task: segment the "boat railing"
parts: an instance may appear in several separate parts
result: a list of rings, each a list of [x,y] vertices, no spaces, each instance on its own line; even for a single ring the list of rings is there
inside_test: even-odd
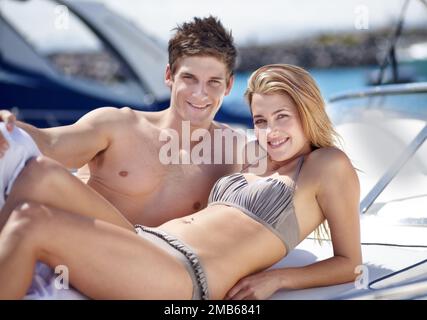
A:
[[[418,83],[399,84],[395,84],[376,86],[370,88],[353,91],[346,92],[335,95],[328,99],[329,103],[333,103],[344,100],[369,97],[391,95],[405,95],[423,93],[427,93],[427,82],[416,82]]]
[[[397,175],[405,164],[408,162],[424,143],[427,138],[427,122],[425,125],[415,137],[404,149],[396,159],[367,194],[361,202],[360,207],[360,213],[366,213],[371,206],[384,190]],[[403,95],[408,95],[427,94],[427,82],[420,82],[418,83],[387,85],[378,86],[371,88],[348,92],[336,95],[329,99],[329,104],[345,102],[346,100],[361,99],[373,97],[378,97],[383,98],[388,96]]]
[[[424,127],[402,152],[398,158],[390,167],[379,180],[365,197],[362,201],[360,205],[360,212],[365,213],[382,192],[386,187],[394,178],[400,171],[401,169],[423,144],[427,138],[427,124]]]

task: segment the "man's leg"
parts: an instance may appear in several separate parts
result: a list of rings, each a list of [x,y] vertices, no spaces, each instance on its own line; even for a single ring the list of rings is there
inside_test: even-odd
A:
[[[98,193],[75,177],[57,162],[44,156],[40,156],[29,161],[16,179],[4,207],[0,213],[0,230],[6,221],[12,210],[19,204],[26,201],[35,202],[43,204],[72,213],[83,215],[106,221],[134,231],[132,224],[125,219],[117,209]]]
[[[30,284],[34,265],[37,260],[44,262],[53,268],[59,265],[67,266],[71,285],[89,297],[97,299],[189,299],[192,295],[193,284],[185,266],[156,245],[130,231],[105,222],[30,203],[22,205],[15,209],[0,235],[0,299],[23,298]]]

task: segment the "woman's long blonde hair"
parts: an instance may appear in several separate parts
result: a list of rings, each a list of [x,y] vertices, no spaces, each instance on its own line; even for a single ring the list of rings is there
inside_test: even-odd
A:
[[[245,93],[245,97],[251,108],[252,102],[253,94],[287,94],[292,98],[296,105],[301,121],[304,134],[310,142],[313,149],[325,147],[336,147],[340,142],[340,136],[335,130],[325,110],[325,104],[318,87],[315,81],[307,71],[299,67],[285,64],[270,64],[262,67],[253,72],[248,81],[248,87]],[[315,230],[315,236],[319,241],[323,238],[330,238],[329,231],[326,220]]]

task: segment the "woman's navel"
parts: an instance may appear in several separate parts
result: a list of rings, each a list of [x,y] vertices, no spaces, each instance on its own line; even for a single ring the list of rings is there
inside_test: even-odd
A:
[[[128,175],[128,171],[123,170],[119,172],[119,175],[122,177],[127,177]]]

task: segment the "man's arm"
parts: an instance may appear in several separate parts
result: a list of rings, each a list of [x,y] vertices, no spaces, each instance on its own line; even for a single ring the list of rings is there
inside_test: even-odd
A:
[[[71,125],[44,129],[40,129],[28,124],[21,122],[17,122],[17,126],[28,132],[35,141],[43,154],[58,161],[68,168],[79,168],[90,161],[99,152],[106,149],[110,143],[113,129],[116,124],[125,116],[123,111],[112,107],[104,107],[92,111],[85,115],[75,123]]]

